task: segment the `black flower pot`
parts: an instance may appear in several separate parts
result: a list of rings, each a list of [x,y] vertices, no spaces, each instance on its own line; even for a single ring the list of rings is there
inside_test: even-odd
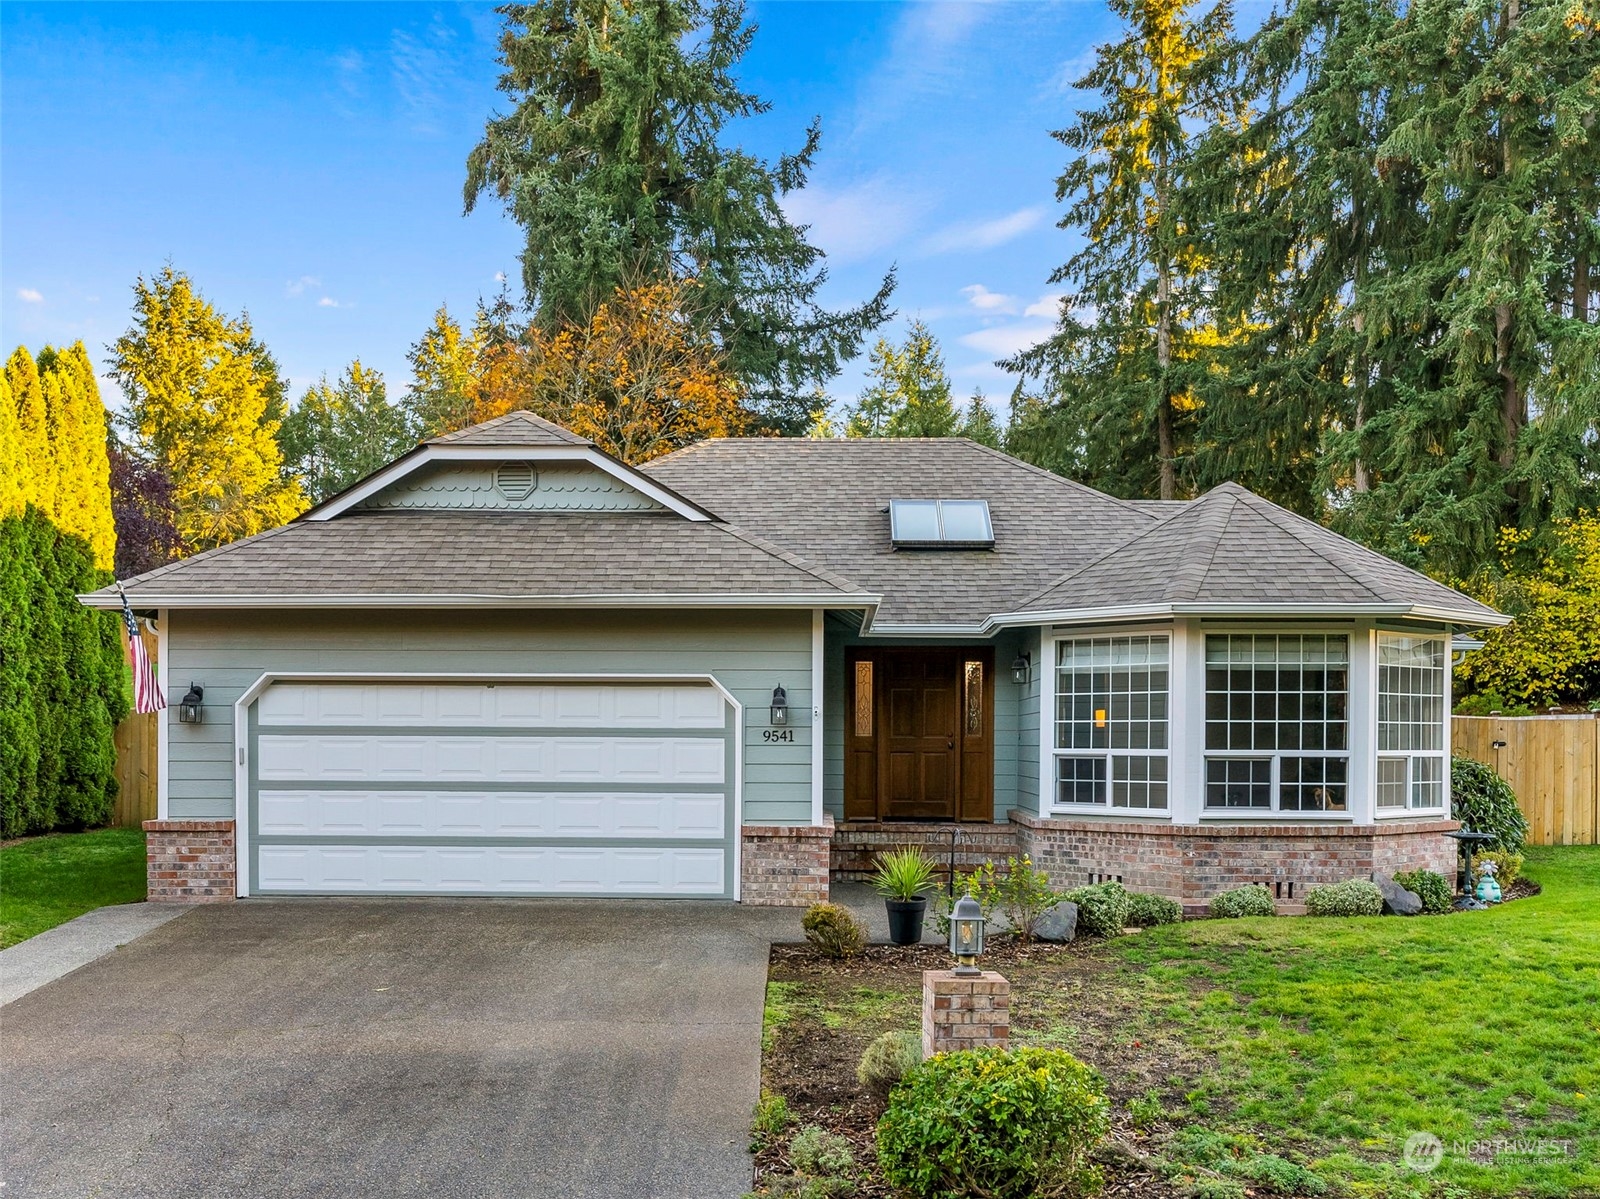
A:
[[[928,901],[924,895],[911,900],[885,899],[888,920],[890,941],[896,945],[911,945],[920,943],[922,936]]]

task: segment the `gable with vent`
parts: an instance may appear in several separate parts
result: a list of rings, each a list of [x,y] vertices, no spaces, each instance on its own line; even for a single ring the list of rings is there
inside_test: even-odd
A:
[[[546,461],[511,459],[500,461],[439,462],[426,465],[357,503],[356,510],[462,510],[652,512],[665,510],[664,506],[614,475],[584,461]]]

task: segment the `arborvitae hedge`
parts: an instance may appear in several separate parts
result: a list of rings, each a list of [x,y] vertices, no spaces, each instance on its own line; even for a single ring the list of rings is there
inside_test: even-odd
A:
[[[79,829],[107,823],[116,792],[114,728],[127,713],[126,672],[115,614],[83,608],[75,596],[109,583],[110,573],[96,569],[88,542],[61,532],[31,505],[23,513],[0,518],[0,834],[6,838],[58,829]]]

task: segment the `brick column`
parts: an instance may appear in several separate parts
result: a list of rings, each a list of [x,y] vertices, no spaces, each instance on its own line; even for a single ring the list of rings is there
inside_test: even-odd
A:
[[[147,901],[186,903],[232,901],[236,896],[236,864],[235,821],[231,820],[150,820],[143,823],[147,838]]]
[[[806,907],[829,899],[829,856],[834,824],[831,816],[826,816],[822,825],[772,826],[746,826],[742,829],[741,864],[741,902],[748,905]]]
[[[985,971],[975,976],[959,976],[952,970],[924,971],[922,1028],[924,1057],[947,1051],[989,1047],[1006,1048],[1009,1040],[1009,981],[999,973]]]

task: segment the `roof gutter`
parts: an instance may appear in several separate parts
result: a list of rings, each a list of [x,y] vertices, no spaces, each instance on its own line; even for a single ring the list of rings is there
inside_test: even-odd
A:
[[[830,593],[667,594],[609,593],[564,596],[451,593],[267,594],[228,594],[222,595],[143,593],[129,593],[129,602],[136,608],[221,609],[444,608],[633,608],[834,609],[867,611],[869,620],[881,602],[881,596],[868,594]],[[99,591],[76,596],[88,608],[119,609],[123,601],[118,594]]]

